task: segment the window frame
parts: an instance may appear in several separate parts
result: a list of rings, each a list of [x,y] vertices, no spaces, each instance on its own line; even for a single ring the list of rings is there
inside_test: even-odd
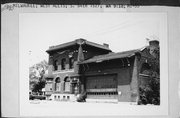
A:
[[[65,70],[66,68],[66,58],[62,58],[61,63],[61,70]]]

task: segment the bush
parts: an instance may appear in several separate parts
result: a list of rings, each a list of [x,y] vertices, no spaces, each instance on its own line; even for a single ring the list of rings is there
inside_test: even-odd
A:
[[[85,92],[81,94],[80,95],[77,99],[78,102],[86,102],[86,98],[87,98],[86,92]]]
[[[151,77],[147,85],[148,86],[140,86],[139,90],[140,96],[139,104],[146,104],[144,105],[149,104],[160,105],[160,79],[155,77]]]

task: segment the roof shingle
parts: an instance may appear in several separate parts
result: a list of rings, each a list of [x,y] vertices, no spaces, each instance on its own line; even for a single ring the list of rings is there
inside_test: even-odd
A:
[[[93,57],[89,59],[79,63],[80,64],[90,63],[97,62],[101,62],[107,60],[117,59],[121,58],[130,57],[134,55],[136,55],[134,54],[141,51],[138,49],[134,50],[127,51],[115,53],[114,52],[107,54],[96,56]]]

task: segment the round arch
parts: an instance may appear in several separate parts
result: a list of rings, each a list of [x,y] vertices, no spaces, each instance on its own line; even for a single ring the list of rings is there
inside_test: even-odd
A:
[[[61,82],[60,77],[56,77],[55,82],[56,83],[60,83]]]
[[[55,91],[60,91],[61,89],[61,81],[60,77],[56,77],[55,80]]]

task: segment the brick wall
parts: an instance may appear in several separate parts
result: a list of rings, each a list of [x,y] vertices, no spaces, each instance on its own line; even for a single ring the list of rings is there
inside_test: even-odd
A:
[[[128,67],[128,63],[124,60],[124,67],[121,59],[114,60],[98,63],[92,63],[87,65],[88,67],[85,73],[85,76],[94,76],[94,77],[102,75],[104,76],[108,76],[111,74],[115,74],[117,78],[117,83],[118,97],[118,101],[123,102],[137,102],[138,92],[138,85],[137,81],[138,77],[138,72],[136,71],[137,67],[136,63],[135,65],[134,62],[135,58],[134,57],[130,58],[129,59],[130,64]]]

